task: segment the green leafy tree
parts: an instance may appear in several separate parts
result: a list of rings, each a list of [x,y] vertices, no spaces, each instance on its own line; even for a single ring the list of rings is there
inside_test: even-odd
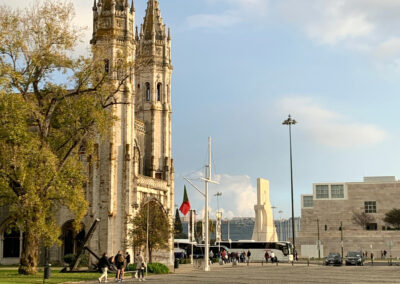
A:
[[[133,247],[136,248],[142,249],[146,247],[148,239],[149,261],[151,264],[152,262],[153,250],[169,249],[169,241],[173,233],[172,226],[169,221],[168,216],[157,200],[150,200],[149,202],[141,204],[140,208],[135,217],[130,220],[132,227],[129,234]],[[148,238],[147,240],[147,228],[148,230]]]
[[[183,232],[183,227],[180,216],[179,211],[177,208],[176,211],[174,225],[174,238],[177,239],[186,239],[187,237],[188,236],[184,233]]]
[[[112,105],[119,104],[117,96],[129,76],[125,76],[118,82],[104,70],[104,60],[101,55],[104,51],[96,50],[98,56],[78,57],[72,55],[81,33],[72,23],[74,12],[73,6],[70,2],[58,0],[46,0],[36,3],[28,10],[15,10],[0,5],[0,206],[7,206],[8,212],[24,235],[19,271],[22,274],[33,274],[37,272],[39,245],[49,247],[55,244],[60,244],[60,229],[56,221],[57,211],[61,208],[67,208],[74,215],[76,231],[88,208],[84,193],[84,186],[87,180],[80,156],[83,150],[90,155],[94,147],[94,142],[98,134],[106,136],[115,119],[109,110]]]
[[[392,226],[396,229],[399,230],[400,228],[400,209],[393,209],[391,210],[385,214],[384,221],[386,223]]]

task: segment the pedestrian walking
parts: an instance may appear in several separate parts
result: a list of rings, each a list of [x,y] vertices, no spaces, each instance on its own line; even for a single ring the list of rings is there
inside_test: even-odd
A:
[[[116,278],[116,282],[121,282],[123,281],[124,273],[125,262],[125,258],[122,254],[122,251],[118,251],[117,255],[114,258],[115,263],[117,270]]]
[[[272,250],[270,255],[271,259],[271,262],[274,263],[276,259],[275,258],[275,254]]]
[[[212,250],[211,251],[210,249],[209,258],[211,265],[213,262],[213,260],[214,254]]]
[[[125,261],[126,259],[126,269],[124,270],[129,271],[129,265],[131,262],[131,257],[129,253],[130,252],[126,252]]]
[[[250,263],[250,260],[251,254],[250,250],[248,250],[247,255],[247,262]]]
[[[265,257],[266,263],[268,263],[269,257],[270,257],[268,251],[265,252]]]
[[[107,282],[108,278],[107,280],[108,275],[107,275],[109,264],[110,266],[109,260],[107,256],[107,253],[104,253],[100,259],[98,264],[98,268],[101,270],[102,274],[98,279],[99,283],[101,283],[104,278],[104,282]]]
[[[144,277],[144,272],[147,266],[147,265],[145,261],[142,253],[140,252],[136,259],[136,266],[138,271],[138,275],[139,281],[145,281],[146,279]]]

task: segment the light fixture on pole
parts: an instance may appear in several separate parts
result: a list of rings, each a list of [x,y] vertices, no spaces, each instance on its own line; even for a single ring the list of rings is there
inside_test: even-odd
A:
[[[293,187],[293,175],[292,156],[292,140],[291,129],[292,125],[298,124],[297,123],[297,121],[293,119],[292,118],[290,114],[289,113],[288,119],[283,122],[282,124],[284,125],[288,125],[289,127],[289,131],[290,151],[290,163],[291,183],[291,197],[292,217],[292,236],[293,248],[294,252],[296,251],[295,238],[294,210],[294,206]]]
[[[222,196],[222,192],[218,192],[215,194],[213,195],[217,197],[217,210],[219,211],[220,210],[219,203],[219,197]]]

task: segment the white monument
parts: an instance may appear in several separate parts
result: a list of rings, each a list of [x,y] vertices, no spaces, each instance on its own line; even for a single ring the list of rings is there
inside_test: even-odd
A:
[[[270,202],[269,187],[269,181],[265,179],[257,178],[257,203],[254,207],[255,213],[255,224],[253,232],[252,240],[257,241],[261,241],[274,242],[278,241],[277,234],[274,222],[273,210]]]

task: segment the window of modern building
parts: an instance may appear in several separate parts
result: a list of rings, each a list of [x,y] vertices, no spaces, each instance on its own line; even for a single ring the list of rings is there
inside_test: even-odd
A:
[[[329,197],[329,185],[316,185],[316,198],[319,199],[328,199]]]
[[[344,185],[331,185],[331,198],[344,198]]]
[[[151,96],[150,93],[150,83],[146,83],[146,100],[149,101],[150,101]]]
[[[313,206],[313,196],[303,196],[303,207],[306,208],[312,208]]]
[[[6,230],[5,230],[4,234],[3,247],[3,257],[6,258],[18,258],[20,255],[20,232],[18,229],[14,228],[10,228]]]
[[[376,231],[378,228],[378,227],[377,223],[370,223],[366,225],[366,230],[372,231]]]
[[[159,83],[157,85],[157,101],[161,101],[161,93],[162,85],[163,84]]]
[[[376,213],[376,201],[366,201],[365,204],[365,213]]]
[[[329,230],[328,229],[328,226],[326,224],[324,227],[325,231]]]

